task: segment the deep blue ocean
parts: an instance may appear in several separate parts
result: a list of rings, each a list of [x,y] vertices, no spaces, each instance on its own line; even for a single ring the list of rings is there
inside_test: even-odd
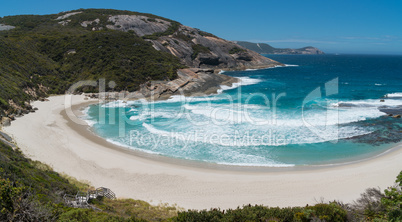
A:
[[[351,162],[372,157],[385,152],[402,139],[402,119],[388,116],[402,114],[402,56],[364,55],[265,55],[288,66],[266,69],[229,72],[223,74],[240,78],[241,82],[231,87],[224,86],[217,94],[201,97],[192,97],[176,96],[166,101],[148,102],[144,100],[124,102],[119,101],[87,107],[85,118],[90,124],[93,132],[113,143],[132,149],[169,157],[228,165],[285,167],[303,165],[326,165]]]

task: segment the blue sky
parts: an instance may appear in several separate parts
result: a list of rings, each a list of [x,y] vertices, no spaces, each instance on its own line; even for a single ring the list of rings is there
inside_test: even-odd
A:
[[[155,14],[178,21],[186,25],[210,32],[220,37],[230,40],[242,40],[256,42],[264,42],[276,47],[292,47],[296,48],[310,45],[315,46],[328,53],[357,53],[380,54],[402,54],[402,1],[395,0],[374,1],[370,0],[338,1],[322,0],[297,0],[289,1],[285,0],[245,1],[223,1],[215,0],[191,1],[173,0],[169,1],[153,0],[109,0],[87,1],[83,0],[53,1],[46,0],[38,1],[21,0],[19,1],[3,0],[0,9],[0,16],[23,14],[51,14],[63,11],[81,8],[108,8],[129,10]]]

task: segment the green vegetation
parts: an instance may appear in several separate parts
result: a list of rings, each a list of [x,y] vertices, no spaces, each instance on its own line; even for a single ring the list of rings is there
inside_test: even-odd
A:
[[[396,180],[396,185],[385,190],[385,192],[384,196],[381,200],[381,204],[384,206],[385,210],[384,214],[387,219],[391,221],[402,221],[402,171],[398,176]]]
[[[184,34],[185,33],[177,33],[173,36],[176,38],[183,40],[187,42],[190,42],[193,38],[192,36]]]
[[[267,54],[274,54],[278,49],[273,47],[268,44],[264,43],[255,43],[240,41],[239,41],[236,43],[243,47],[254,51],[258,53]]]
[[[287,208],[270,208],[258,205],[254,206],[249,205],[242,208],[238,208],[234,210],[223,210],[215,209],[208,211],[193,211],[181,212],[173,221],[183,222],[198,221],[236,221],[240,222],[253,221],[301,221],[301,222],[308,221],[347,221],[347,211],[343,209],[336,203],[331,203],[329,204],[318,204],[314,206]]]
[[[63,211],[62,199],[62,195],[67,194],[72,194],[77,192],[77,188],[59,175],[53,171],[43,168],[43,166],[36,168],[39,164],[24,157],[19,151],[15,151],[10,147],[0,142],[0,221],[46,221],[51,219],[59,214]]]
[[[197,28],[198,33],[202,36],[207,37],[211,37],[218,38],[218,37],[210,33],[203,31],[202,31],[198,29]]]
[[[153,206],[146,202],[145,201],[129,199],[113,200],[108,200],[106,199],[102,201],[96,201],[91,202],[94,204],[104,212],[114,216],[122,217],[127,218],[139,218],[150,221],[161,221],[177,216],[177,211],[180,209],[176,206],[171,206],[167,204],[161,204],[157,206]]]
[[[229,52],[229,54],[235,54],[240,53],[246,51],[246,50],[236,47],[233,47]]]
[[[21,152],[12,150],[12,148],[0,142],[0,175],[1,179],[6,180],[8,179],[14,183],[16,187],[27,188],[29,187],[38,196],[38,200],[45,202],[53,201],[57,203],[61,202],[61,195],[67,194],[75,194],[78,190],[76,186],[71,184],[64,178],[55,172],[46,168],[38,162],[29,160],[22,155]]]
[[[192,45],[193,52],[191,56],[191,57],[193,60],[197,57],[199,53],[209,53],[212,51],[209,48],[199,44],[196,44]]]
[[[26,93],[23,91],[29,88],[36,88],[37,96],[41,96],[45,93],[38,88],[39,83],[35,77],[34,79],[35,74],[40,73],[43,75],[50,75],[56,68],[55,64],[38,53],[13,42],[8,39],[0,37],[0,110],[6,110],[10,109],[9,101],[12,100],[19,106],[26,107],[24,102],[34,98],[34,96]]]
[[[80,24],[84,21],[93,21],[97,19],[101,20],[98,27],[105,28],[109,22],[107,21],[109,16],[118,15],[139,15],[149,17],[148,21],[156,21],[156,19],[164,20],[170,22],[177,23],[175,21],[155,15],[146,13],[142,13],[124,10],[102,9],[80,9],[62,13],[64,14],[69,13],[80,12],[84,12],[79,14],[68,17],[68,20],[72,20],[71,21],[68,26],[70,26],[82,28]],[[10,16],[6,16],[0,19],[0,23],[15,26],[19,29],[26,30],[33,30],[37,28],[45,28],[51,26],[56,26],[60,20],[55,20],[62,14],[53,14],[51,15],[28,15]]]
[[[68,25],[63,26],[58,24],[59,20],[55,20],[61,14],[41,16],[37,15],[8,16],[0,19],[0,23],[17,27],[11,31],[0,31],[0,115],[9,114],[15,112],[16,107],[10,105],[10,99],[19,107],[24,108],[27,101],[39,98],[49,94],[62,94],[74,83],[81,80],[98,80],[103,77],[107,81],[113,81],[117,84],[113,90],[125,90],[134,91],[138,89],[140,85],[150,80],[167,80],[177,78],[177,69],[182,68],[179,59],[168,53],[158,51],[153,48],[152,44],[131,33],[109,30],[106,27],[109,15],[126,14],[148,15],[151,21],[161,17],[152,15],[126,11],[94,9],[71,11],[74,12],[83,11],[83,13],[70,16]],[[173,34],[181,24],[164,18],[173,25],[164,33],[154,33],[155,36]],[[94,22],[86,27],[81,26],[82,21],[93,21],[99,19],[99,24]],[[97,91],[96,87],[87,87],[80,90],[91,92]],[[94,26],[103,30],[97,31],[91,31]]]

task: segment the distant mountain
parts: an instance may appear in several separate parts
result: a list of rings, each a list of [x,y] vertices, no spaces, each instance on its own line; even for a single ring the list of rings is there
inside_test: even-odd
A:
[[[261,54],[311,54],[326,54],[317,48],[310,46],[304,47],[299,49],[283,48],[275,48],[265,43],[254,43],[243,41],[234,41],[234,42],[243,47],[251,50]]]

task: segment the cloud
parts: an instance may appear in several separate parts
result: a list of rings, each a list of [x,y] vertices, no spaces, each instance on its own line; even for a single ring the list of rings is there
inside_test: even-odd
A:
[[[338,38],[349,40],[380,40],[380,38],[374,37],[369,37],[353,36],[346,36],[344,37],[340,37]]]
[[[292,38],[285,39],[263,40],[257,40],[255,39],[251,40],[247,40],[245,41],[260,43],[292,43],[315,44],[332,44],[330,45],[339,44],[354,44],[357,42],[359,43],[378,44],[386,43],[394,41],[402,41],[402,38],[397,36],[388,35],[384,35],[379,37],[363,36],[345,36],[335,37],[331,40],[320,40],[314,39]]]
[[[309,44],[311,43],[315,44],[319,43],[326,44],[338,44],[343,42],[329,41],[316,40],[306,39],[282,39],[280,40],[246,40],[251,42],[266,43],[305,43]]]
[[[345,36],[339,37],[340,39],[351,40],[365,40],[370,41],[372,40],[378,42],[378,41],[383,42],[397,41],[401,41],[402,39],[402,38],[398,36],[388,35],[384,35],[379,37],[361,36]]]

